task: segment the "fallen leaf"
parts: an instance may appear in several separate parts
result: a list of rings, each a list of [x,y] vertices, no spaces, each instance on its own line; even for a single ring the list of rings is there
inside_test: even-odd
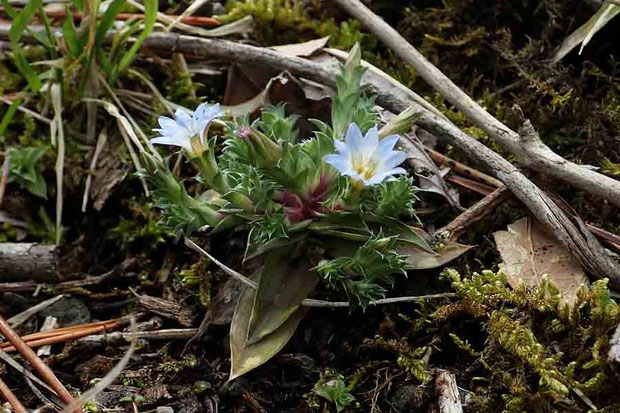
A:
[[[302,137],[309,137],[314,129],[308,119],[317,119],[327,122],[331,117],[331,94],[329,89],[321,89],[314,83],[302,82],[286,71],[276,75],[270,70],[256,69],[252,66],[235,66],[231,67],[227,83],[223,109],[228,111],[234,116],[239,116],[247,114],[252,114],[258,109],[267,105],[273,105],[284,104],[287,113],[293,113],[299,116],[297,127],[300,131]]]
[[[516,287],[521,278],[527,285],[538,286],[542,276],[546,275],[553,280],[568,301],[573,301],[576,297],[576,293],[582,284],[587,284],[587,278],[585,272],[576,258],[535,220],[531,218],[525,217],[509,225],[506,231],[499,231],[494,233],[494,237],[503,262],[499,266],[501,271],[507,275],[511,286]]]
[[[313,267],[305,258],[291,259],[292,247],[275,250],[265,256],[265,262],[256,293],[248,330],[247,343],[252,344],[257,342],[280,327],[293,314],[300,308],[301,301],[309,296],[314,290],[319,280],[315,273],[309,269]]]
[[[307,307],[302,307],[295,311],[283,324],[270,334],[264,337],[259,341],[253,344],[246,345],[250,319],[254,302],[255,294],[255,290],[246,287],[236,307],[231,324],[230,336],[231,358],[231,371],[229,381],[246,373],[263,364],[280,351],[290,339],[294,333],[299,323],[303,318],[307,311]]]
[[[419,270],[436,268],[446,264],[459,257],[474,247],[467,245],[461,244],[454,242],[449,242],[433,253],[426,251],[406,242],[399,242],[397,246],[397,250],[401,255],[406,255],[407,267],[408,270]]]
[[[288,56],[307,57],[313,54],[319,50],[326,46],[330,36],[328,36],[300,43],[275,46],[270,47],[271,49]]]
[[[457,190],[448,186],[444,179],[445,173],[442,173],[429,156],[422,144],[415,135],[409,134],[407,139],[401,139],[399,145],[405,150],[408,155],[407,161],[414,169],[415,174],[419,179],[419,186],[422,191],[436,193],[443,197],[454,207],[460,210],[464,209],[459,202],[459,195]]]

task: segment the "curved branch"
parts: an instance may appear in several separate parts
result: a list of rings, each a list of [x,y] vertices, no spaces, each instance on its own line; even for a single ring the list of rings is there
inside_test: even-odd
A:
[[[569,161],[556,154],[536,136],[524,136],[512,130],[490,114],[468,95],[464,92],[428,60],[391,26],[374,13],[359,0],[335,0],[339,5],[359,21],[372,33],[406,62],[411,65],[426,82],[459,110],[472,122],[492,137],[508,151],[517,157],[521,164],[535,170],[566,182],[603,199],[607,199],[620,208],[620,181],[606,176]]]

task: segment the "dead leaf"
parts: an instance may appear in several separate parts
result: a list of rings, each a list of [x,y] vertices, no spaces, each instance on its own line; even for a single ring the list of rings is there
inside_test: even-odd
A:
[[[255,294],[255,290],[246,288],[241,297],[235,310],[231,324],[230,336],[231,358],[231,371],[229,381],[246,373],[263,364],[270,359],[282,349],[290,339],[294,333],[299,323],[303,318],[307,311],[307,307],[302,307],[297,310],[277,329],[256,343],[252,344],[246,345],[246,340],[248,335],[249,323],[254,303]]]
[[[546,275],[553,280],[568,301],[573,301],[576,297],[576,292],[582,284],[587,284],[587,278],[583,269],[576,258],[535,220],[531,218],[525,217],[509,225],[506,231],[499,231],[494,233],[494,237],[503,262],[499,267],[508,277],[511,286],[516,287],[521,278],[527,285],[538,286],[542,276]]]
[[[435,164],[424,149],[424,147],[414,134],[409,134],[407,139],[401,139],[400,146],[405,150],[409,157],[407,161],[414,169],[416,175],[419,179],[419,186],[421,190],[438,194],[442,196],[454,207],[460,210],[464,210],[459,201],[459,195],[457,190],[448,186],[444,179],[444,175]]]
[[[459,257],[474,247],[467,245],[461,244],[454,242],[449,242],[441,248],[433,253],[423,250],[409,243],[399,242],[397,246],[397,252],[407,256],[407,270],[419,270],[436,268],[446,264]]]
[[[258,86],[264,78],[265,72],[255,72],[239,66],[235,71],[235,77],[229,76],[226,92],[226,96],[224,110],[229,111],[234,117],[253,113],[258,109],[267,105],[285,104],[287,113],[293,113],[299,116],[297,126],[301,133],[302,138],[310,136],[314,128],[308,119],[318,119],[324,121],[329,121],[331,114],[331,99],[326,93],[322,95],[318,93],[315,86],[311,85],[304,86],[310,90],[307,94],[302,83],[288,72],[283,72],[265,82],[263,88],[256,91]],[[309,98],[309,95],[316,96],[323,96],[318,99]],[[240,97],[246,97],[246,100],[240,101]],[[248,97],[249,90],[252,94]]]
[[[319,50],[326,46],[330,36],[328,36],[300,43],[275,46],[269,47],[273,50],[288,56],[307,57],[313,54]]]

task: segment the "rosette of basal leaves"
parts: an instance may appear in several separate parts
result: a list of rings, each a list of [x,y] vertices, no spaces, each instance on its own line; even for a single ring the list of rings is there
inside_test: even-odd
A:
[[[244,262],[256,259],[258,271],[251,276],[257,288],[247,288],[239,299],[231,325],[231,378],[237,377],[265,362],[285,346],[308,309],[302,306],[303,300],[313,295],[320,279],[347,297],[352,308],[366,308],[385,296],[396,281],[410,269],[428,268],[441,265],[465,251],[467,247],[453,244],[431,249],[430,238],[421,227],[414,210],[416,189],[402,164],[407,155],[395,148],[399,136],[380,131],[373,96],[368,96],[361,84],[364,68],[360,66],[360,50],[356,45],[343,67],[332,102],[332,124],[314,120],[315,130],[311,136],[301,136],[296,127],[297,116],[288,112],[287,106],[265,107],[253,122],[248,116],[232,118],[224,114],[219,120],[207,120],[204,109],[194,118],[184,111],[178,114],[180,125],[165,121],[170,137],[177,132],[187,138],[191,132],[190,145],[182,145],[189,160],[199,172],[198,180],[209,195],[190,195],[164,162],[143,153],[147,176],[164,217],[162,221],[168,228],[182,230],[187,234],[200,228],[213,232],[231,229],[248,231]],[[392,133],[407,130],[415,120],[412,113],[398,115],[398,123],[387,128]],[[218,127],[208,127],[209,122],[216,122]]]

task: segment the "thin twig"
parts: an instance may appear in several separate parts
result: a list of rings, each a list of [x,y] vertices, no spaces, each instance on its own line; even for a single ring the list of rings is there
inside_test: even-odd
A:
[[[457,295],[454,293],[441,293],[437,294],[433,294],[418,296],[412,296],[394,297],[376,300],[370,302],[370,305],[382,305],[400,303],[421,301],[430,299],[445,298],[451,298]],[[334,302],[310,299],[304,299],[301,304],[302,306],[309,307],[339,308],[346,308],[351,306],[351,302]]]
[[[225,272],[254,290],[258,289],[258,284],[238,272],[233,270],[222,263],[209,254],[188,238],[185,238],[185,244],[191,248],[207,257]],[[420,296],[396,297],[377,300],[369,302],[372,305],[379,305],[406,302],[418,301],[428,299],[450,297],[454,297],[455,293],[444,293],[440,294],[435,294]],[[304,299],[301,303],[302,306],[311,307],[321,307],[340,308],[351,307],[351,302],[334,302],[311,299]]]
[[[21,105],[20,104],[17,108],[18,110],[23,112],[42,122],[47,124],[51,124],[52,120],[43,116],[36,112]],[[9,105],[13,104],[13,101],[5,97],[1,97],[0,100],[1,101],[6,104]]]
[[[182,16],[167,15],[171,18],[178,19],[183,23],[194,26],[203,27],[217,27],[221,25],[220,21],[212,17],[196,16]],[[141,20],[145,20],[145,15],[138,13],[119,13],[115,16],[115,20],[124,21],[132,19]],[[67,13],[63,10],[48,10],[45,14],[53,18],[67,18]],[[84,16],[82,13],[71,13],[74,20],[82,20]],[[101,13],[99,17],[100,19],[103,15]]]
[[[24,407],[19,400],[2,379],[0,377],[0,392],[13,408],[17,413],[26,413],[27,411]]]
[[[170,329],[151,331],[139,331],[135,333],[136,339],[151,340],[162,340],[185,339],[191,338],[198,332],[198,328],[187,328],[183,329]],[[91,335],[83,338],[79,341],[94,342],[105,342],[124,341],[131,337],[132,333],[114,332],[114,333],[98,335]]]
[[[119,323],[111,323],[93,327],[80,329],[75,331],[60,334],[55,330],[50,330],[40,333],[57,333],[55,334],[51,334],[42,338],[26,341],[26,343],[30,348],[34,348],[71,341],[90,335],[117,328],[122,325]],[[15,350],[15,346],[9,346],[2,349],[7,353]]]
[[[0,359],[10,366],[12,367],[22,374],[27,378],[28,378],[47,390],[52,394],[56,395],[55,391],[44,382],[15,360],[5,352],[2,350],[0,350]]]
[[[459,215],[453,220],[445,226],[438,230],[437,236],[449,240],[455,240],[469,227],[478,222],[495,210],[495,208],[510,198],[512,194],[503,186],[494,191],[465,211]]]
[[[0,207],[2,204],[6,188],[8,181],[10,169],[10,156],[7,152],[4,161],[2,165],[0,180]]]
[[[57,295],[57,296],[41,302],[34,306],[29,308],[22,312],[12,317],[7,320],[10,325],[14,328],[17,327],[34,315],[46,308],[52,305],[64,297],[63,295]]]
[[[445,155],[429,147],[425,146],[425,149],[433,161],[439,166],[448,166],[454,172],[468,178],[480,181],[481,182],[492,187],[498,188],[502,186],[502,182],[492,177],[477,170],[452,159]]]
[[[185,245],[198,252],[206,257],[218,266],[227,274],[235,278],[239,281],[251,288],[256,289],[258,288],[258,284],[243,275],[232,269],[227,266],[219,261],[195,243],[190,239],[186,237],[185,240]]]
[[[20,337],[11,327],[4,318],[0,315],[0,332],[6,339],[12,343],[15,348],[19,351],[24,359],[28,361],[58,395],[62,402],[68,405],[72,403],[74,399],[72,396],[54,374],[52,371]],[[82,409],[76,409],[76,411],[81,413]]]
[[[83,393],[63,410],[63,413],[69,413],[78,407],[93,399],[110,385],[111,385],[122,372],[129,362],[133,353],[135,350],[137,341],[136,334],[136,324],[135,317],[131,316],[130,319],[131,328],[130,345],[123,357],[119,361],[101,380],[92,387]]]

